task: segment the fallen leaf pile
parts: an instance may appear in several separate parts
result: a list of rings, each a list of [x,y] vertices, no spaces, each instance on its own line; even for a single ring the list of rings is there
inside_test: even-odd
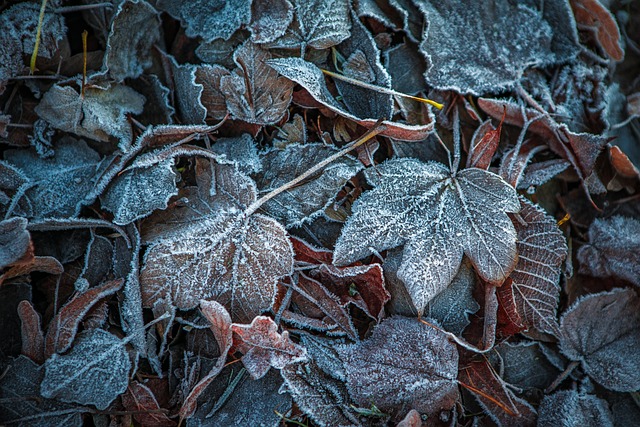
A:
[[[0,425],[15,426],[479,426],[631,426],[640,420],[640,78],[640,3],[629,0],[474,1],[432,0],[45,0],[0,2]]]

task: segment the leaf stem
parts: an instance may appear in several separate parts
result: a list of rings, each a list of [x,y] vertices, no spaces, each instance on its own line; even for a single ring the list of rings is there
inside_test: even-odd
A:
[[[444,105],[430,99],[418,97],[406,94],[390,89],[357,80],[334,72],[323,69],[320,69],[323,73],[333,78],[344,81],[351,84],[372,90],[377,92],[401,97],[413,100],[430,105],[440,110],[444,107]]]
[[[360,146],[386,129],[382,123],[384,119],[379,119],[372,128],[368,130],[365,134],[355,141],[348,145],[343,149],[327,158],[292,180],[273,190],[251,204],[245,211],[245,216],[249,216],[257,211],[263,204],[285,191],[294,187],[317,172],[321,170],[334,161]]]

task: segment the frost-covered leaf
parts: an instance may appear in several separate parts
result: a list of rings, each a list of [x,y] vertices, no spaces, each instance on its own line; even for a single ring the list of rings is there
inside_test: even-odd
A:
[[[4,374],[0,382],[0,401],[7,403],[0,404],[0,424],[23,427],[42,426],[59,426],[80,427],[82,423],[82,415],[83,409],[51,399],[45,399],[40,396],[40,387],[44,374],[43,370],[35,363],[24,356],[20,356],[9,363],[3,370]]]
[[[596,219],[589,228],[589,243],[580,248],[577,255],[580,265],[580,272],[599,278],[612,277],[619,277],[640,287],[640,221],[634,218],[621,216],[614,216],[606,219]]]
[[[57,129],[84,137],[106,142],[111,137],[118,138],[120,148],[126,152],[132,141],[132,133],[131,126],[126,117],[126,113],[140,114],[143,110],[145,98],[127,86],[115,84],[106,89],[94,87],[85,89],[84,98],[72,86],[60,86],[56,84],[45,93],[41,101],[35,108],[35,112],[44,120]]]
[[[640,372],[637,368],[637,358],[640,353],[640,297],[630,288],[588,295],[579,300],[560,319],[560,349],[565,356],[572,360],[581,362],[583,368],[588,375],[596,381],[611,390],[618,391],[635,391],[640,389]]]
[[[201,299],[213,299],[224,305],[230,312],[234,321],[249,321],[272,304],[276,280],[292,271],[293,257],[291,245],[283,228],[274,220],[258,214],[245,216],[244,209],[256,200],[256,190],[253,181],[229,165],[212,165],[207,161],[198,160],[196,166],[198,186],[185,188],[180,194],[182,202],[168,210],[156,212],[143,228],[143,238],[151,244],[146,254],[140,278],[145,306],[150,307],[163,298],[167,298],[176,308],[187,309],[195,307]]]
[[[327,49],[350,37],[349,0],[293,0],[294,10],[294,20],[283,36],[273,42],[268,46],[282,48],[299,49],[303,51],[308,47],[316,49]]]
[[[222,371],[218,379],[207,391],[196,414],[186,422],[187,427],[249,426],[264,427],[274,427],[281,424],[282,419],[278,414],[288,414],[292,404],[290,396],[278,393],[283,381],[277,371],[270,371],[263,377],[257,380],[251,379],[242,368],[238,373],[238,368],[233,365]]]
[[[251,33],[251,38],[254,43],[269,43],[284,35],[293,18],[293,6],[289,0],[272,0],[268,1],[254,1],[252,4],[252,13],[251,22],[248,28]]]
[[[352,207],[353,214],[345,224],[334,253],[334,262],[339,265],[346,265],[372,253],[371,248],[380,251],[405,244],[402,262],[397,275],[405,284],[417,309],[422,313],[427,303],[450,284],[459,268],[463,255],[467,255],[482,279],[499,285],[509,274],[516,264],[516,231],[505,212],[519,212],[520,206],[515,190],[495,174],[477,169],[464,169],[453,176],[445,166],[436,162],[424,163],[414,159],[396,159],[367,170],[367,178],[375,188],[363,194]]]
[[[344,156],[329,165],[317,176],[311,178],[305,182],[275,197],[263,205],[263,209],[271,216],[279,220],[288,227],[296,226],[313,219],[318,216],[335,200],[335,196],[345,183],[359,172],[362,168],[361,163],[348,156]],[[310,165],[314,165],[335,153],[338,149],[319,143],[314,144],[290,145],[283,150],[271,150],[265,153],[262,158],[262,171],[255,175],[256,183],[261,192],[268,192],[277,188],[297,177],[309,169]]]
[[[546,19],[533,2],[529,4],[516,4],[505,0],[496,2],[490,8],[481,2],[464,3],[451,1],[425,1],[417,3],[428,23],[420,49],[424,53],[431,65],[425,74],[426,81],[432,87],[477,95],[508,90],[518,82],[527,68],[534,66],[545,66],[570,59],[578,54],[577,41],[565,40],[563,46],[554,46],[554,32],[566,27],[574,27],[566,1],[557,11],[568,20],[556,23]],[[513,28],[519,28],[514,33]]]
[[[321,70],[313,64],[298,58],[282,58],[269,60],[268,65],[275,69],[278,73],[299,84],[318,102],[335,113],[367,128],[371,128],[380,117],[372,118],[361,118],[348,111],[332,96],[327,87]],[[434,130],[434,119],[430,114],[427,125],[410,125],[383,120],[385,128],[379,135],[405,141],[422,141]]]
[[[161,39],[160,24],[157,12],[150,4],[143,0],[126,0],[119,5],[112,22],[104,59],[104,68],[108,70],[110,76],[117,82],[121,82],[126,78],[138,78],[152,63],[151,55],[154,45]]]
[[[263,316],[258,316],[248,325],[232,324],[234,346],[243,354],[242,361],[252,378],[258,379],[265,375],[270,367],[281,369],[289,364],[306,360],[306,350],[290,340],[287,330],[279,334],[277,330],[277,326],[271,318]]]
[[[591,294],[579,300],[562,316],[561,323],[560,348],[563,354],[572,360],[581,362],[583,368],[590,377],[607,388],[616,391],[635,391],[640,389],[640,372],[637,368],[637,356],[640,349],[640,297],[630,288],[595,294]]]
[[[111,270],[114,250],[111,241],[107,238],[97,234],[91,229],[91,239],[85,253],[84,260],[80,273],[76,279],[74,285],[76,291],[82,292],[86,291],[89,287],[97,285],[103,282]]]
[[[542,391],[549,386],[557,377],[561,373],[547,359],[544,354],[540,344],[536,342],[524,342],[512,344],[508,342],[504,342],[496,347],[497,354],[499,353],[502,364],[500,371],[503,372],[503,377],[506,382],[510,384],[524,389],[531,388],[536,388]]]
[[[615,61],[621,61],[624,57],[624,51],[620,43],[620,31],[615,19],[606,7],[597,0],[571,0],[570,3],[577,22],[585,27],[589,27],[595,30],[596,38],[601,47],[609,58]]]
[[[122,287],[123,281],[119,279],[104,283],[100,286],[91,288],[85,292],[75,295],[73,299],[64,305],[50,323],[45,343],[45,355],[49,356],[55,353],[61,353],[67,350],[71,345],[74,340],[79,324],[92,307],[102,299],[107,296],[111,295],[117,291]]]
[[[225,156],[227,160],[236,164],[244,172],[248,174],[259,172],[262,168],[262,163],[257,151],[256,145],[252,137],[248,134],[242,134],[240,137],[220,138],[212,148],[212,152]],[[218,162],[224,162],[220,158]]]
[[[224,94],[221,89],[221,78],[230,74],[227,69],[217,65],[212,65],[203,64],[195,67],[195,72],[194,88],[197,92],[197,87],[202,85],[202,91],[199,97],[201,105],[206,109],[207,117],[217,120],[221,120],[227,116],[227,106]],[[193,102],[192,98],[186,102]]]
[[[94,188],[97,174],[102,167],[100,155],[88,146],[84,141],[67,136],[57,142],[55,154],[52,158],[43,159],[38,156],[34,150],[7,150],[4,154],[7,161],[21,170],[31,180],[26,195],[31,203],[33,211],[31,216],[35,219],[42,219],[48,217],[70,217],[78,215],[83,204],[91,201],[86,199],[87,194]]]
[[[44,338],[41,325],[40,316],[31,303],[27,300],[22,300],[18,305],[17,312],[21,322],[22,347],[21,354],[25,355],[38,364],[44,363]]]
[[[202,37],[206,42],[221,38],[227,40],[232,36],[234,32],[242,26],[248,24],[251,18],[251,0],[229,0],[225,1],[213,0],[160,0],[156,3],[158,8],[169,13],[173,17],[180,20],[186,28],[186,35],[190,37]]]
[[[539,410],[538,427],[557,427],[560,420],[562,427],[614,427],[613,418],[606,401],[593,395],[581,393],[575,390],[563,390],[544,397]]]
[[[45,362],[45,375],[41,385],[41,394],[46,398],[55,398],[66,402],[95,405],[98,409],[103,410],[107,408],[115,398],[126,390],[128,383],[131,364],[124,342],[110,333],[100,329],[94,329],[80,334],[76,340],[72,349],[64,355],[55,354]]]
[[[220,88],[225,97],[228,110],[234,118],[254,124],[268,125],[278,122],[284,115],[292,99],[293,83],[286,78],[278,76],[278,73],[266,64],[267,60],[271,59],[271,54],[257,45],[248,41],[236,50],[234,54],[234,61],[238,67],[230,75],[221,77]]]
[[[176,186],[177,175],[174,169],[174,159],[169,159],[148,167],[136,167],[135,163],[122,174],[117,176],[101,198],[103,208],[114,214],[113,222],[119,225],[126,225],[137,220],[149,216],[155,209],[166,209],[170,198],[178,193]]]
[[[518,252],[518,261],[514,270],[509,277],[512,279],[511,288],[517,311],[523,321],[526,328],[535,328],[542,332],[557,335],[559,330],[556,315],[557,307],[560,294],[559,281],[562,263],[567,255],[568,251],[565,239],[562,233],[558,228],[554,219],[546,214],[541,208],[521,198],[522,209],[519,214],[523,222],[517,219],[513,220],[518,236],[517,246]],[[499,287],[498,293],[505,291]]]
[[[169,63],[170,65],[173,79],[175,103],[180,117],[185,124],[195,124],[199,125],[204,124],[207,116],[207,110],[202,103],[203,83],[196,82],[196,73],[197,67],[190,64],[178,64],[173,57],[170,57]]]
[[[35,37],[39,19],[39,4],[27,2],[22,2],[4,10],[0,16],[0,57],[0,92],[2,92],[3,82],[21,73],[24,66],[23,56],[31,55],[34,49]],[[65,36],[66,28],[62,14],[55,13],[48,8],[43,16],[38,53],[38,57],[45,58],[51,58],[59,51],[61,42]]]
[[[444,329],[457,335],[461,335],[462,331],[469,325],[469,315],[475,313],[480,309],[480,305],[473,297],[473,290],[476,283],[476,277],[471,265],[468,261],[463,261],[456,275],[449,286],[433,298],[426,307],[425,314],[429,317],[435,319]]]
[[[371,337],[356,344],[336,347],[344,363],[349,394],[360,407],[367,408],[374,404],[384,412],[392,412],[400,410],[415,409],[422,413],[435,414],[452,408],[458,396],[456,377],[458,369],[458,353],[455,346],[447,339],[445,335],[415,319],[395,316],[386,320],[376,327]]]
[[[362,426],[355,412],[350,406],[350,399],[344,382],[333,377],[322,370],[314,360],[306,363],[296,363],[286,366],[280,371],[285,383],[286,389],[292,396],[298,407],[320,426],[324,427],[335,426]]]
[[[158,427],[172,427],[176,425],[174,421],[168,418],[167,414],[163,413],[159,404],[151,389],[145,385],[136,381],[131,381],[126,392],[122,396],[123,405],[127,411],[131,411],[135,420],[142,425],[152,425]]]
[[[27,220],[23,218],[15,217],[0,222],[0,270],[7,266],[12,264],[20,259],[29,249],[31,240],[29,232],[26,230]]]

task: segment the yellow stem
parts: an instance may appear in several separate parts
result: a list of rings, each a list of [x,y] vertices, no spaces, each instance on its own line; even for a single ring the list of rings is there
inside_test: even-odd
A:
[[[48,0],[42,0],[39,16],[38,25],[37,27],[36,38],[30,62],[30,72],[32,75],[35,71],[37,54],[39,49],[42,28],[47,1]]]

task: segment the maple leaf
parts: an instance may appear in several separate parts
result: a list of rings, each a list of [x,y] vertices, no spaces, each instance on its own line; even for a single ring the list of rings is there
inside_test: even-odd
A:
[[[417,309],[422,313],[427,303],[450,284],[459,268],[463,254],[468,256],[480,276],[489,283],[500,284],[510,273],[516,264],[516,231],[505,212],[519,212],[520,206],[515,190],[495,174],[478,169],[465,169],[453,175],[444,165],[436,162],[424,163],[414,159],[398,159],[388,161],[365,172],[368,180],[376,188],[363,194],[352,207],[353,213],[345,225],[337,242],[334,257],[335,265],[346,265],[373,253],[371,249],[381,251],[405,244],[403,258],[397,276],[403,280]]]
[[[459,396],[456,379],[458,370],[458,353],[455,346],[440,332],[413,319],[396,316],[387,319],[377,326],[370,338],[355,344],[335,347],[344,363],[348,390],[354,401],[362,407],[368,407],[373,403],[384,412],[412,408],[422,413],[438,413],[442,410],[450,410]]]
[[[604,219],[596,219],[589,228],[589,243],[581,247],[578,252],[577,257],[580,262],[580,272],[586,274],[601,278],[610,277],[619,277],[640,287],[640,223],[637,219],[618,215]]]
[[[177,308],[188,309],[196,307],[201,299],[213,299],[224,305],[236,321],[249,320],[271,305],[277,279],[291,273],[293,263],[293,250],[283,227],[273,219],[257,214],[246,216],[243,210],[256,200],[256,189],[253,181],[230,165],[211,164],[198,158],[196,165],[198,187],[187,187],[179,194],[185,202],[173,208],[155,213],[143,227],[143,238],[151,244],[145,256],[140,278],[144,305],[151,308],[159,299],[168,298]]]
[[[242,361],[249,374],[255,379],[263,377],[271,367],[281,369],[289,364],[306,360],[306,349],[291,341],[286,330],[281,335],[277,331],[277,326],[271,318],[263,316],[256,316],[250,325],[232,324],[234,346],[243,354]]]
[[[510,276],[512,280],[511,288],[517,311],[527,328],[536,328],[540,331],[556,335],[559,331],[556,314],[560,290],[558,283],[560,275],[560,268],[568,252],[566,242],[562,233],[558,228],[554,219],[546,214],[542,209],[521,198],[521,207],[520,215],[523,222],[514,219],[514,225],[517,231],[518,239],[517,245],[519,257],[515,268]],[[497,293],[504,292],[502,288],[498,288]]]
[[[220,90],[224,94],[229,111],[234,118],[256,124],[266,125],[278,122],[284,115],[292,99],[293,83],[284,77],[279,77],[277,72],[267,65],[266,61],[272,58],[270,53],[251,42],[247,41],[234,52],[234,61],[238,68],[229,75],[222,76],[220,82]]]
[[[597,294],[591,294],[577,301],[561,318],[560,351],[570,359],[581,363],[586,373],[596,381],[609,389],[624,392],[635,391],[640,388],[640,372],[637,368],[636,358],[640,343],[640,299],[633,289],[625,288]]]

